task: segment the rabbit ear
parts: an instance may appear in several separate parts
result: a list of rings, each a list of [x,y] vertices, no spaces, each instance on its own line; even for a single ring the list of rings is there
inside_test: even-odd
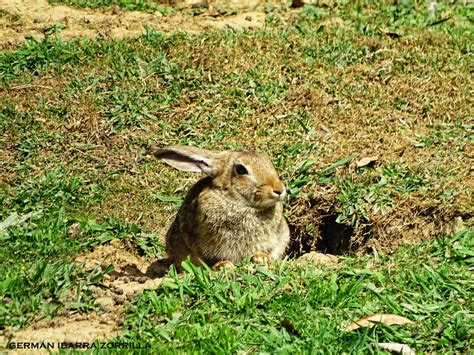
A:
[[[169,165],[179,170],[194,172],[202,172],[210,176],[215,176],[214,161],[214,157],[217,153],[207,150],[193,147],[179,146],[173,146],[160,149],[154,152],[154,156],[162,160]]]

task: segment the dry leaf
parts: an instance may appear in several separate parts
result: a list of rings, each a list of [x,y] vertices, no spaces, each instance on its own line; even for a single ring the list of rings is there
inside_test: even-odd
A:
[[[369,157],[365,157],[356,162],[356,165],[358,168],[366,166],[369,166],[376,162],[378,160],[378,156],[373,156]]]
[[[389,37],[393,39],[399,38],[403,36],[402,35],[398,33],[386,30],[381,29],[380,32],[381,33],[388,36]]]
[[[369,328],[374,326],[377,323],[383,323],[386,325],[398,325],[414,323],[408,319],[404,317],[392,314],[375,314],[370,316],[362,318],[352,323],[345,328],[346,331],[351,331],[357,329],[361,327],[365,327]]]
[[[404,355],[414,355],[416,354],[408,345],[400,343],[376,343],[375,345],[383,350],[387,350],[388,351],[393,352]]]

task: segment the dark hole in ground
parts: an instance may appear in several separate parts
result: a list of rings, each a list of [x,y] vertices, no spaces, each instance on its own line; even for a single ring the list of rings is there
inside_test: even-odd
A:
[[[290,258],[297,258],[306,253],[313,251],[334,255],[371,253],[378,254],[391,254],[401,246],[414,244],[428,239],[455,235],[461,231],[467,229],[474,215],[469,211],[453,209],[442,205],[435,201],[430,204],[420,205],[400,205],[393,209],[390,214],[377,216],[369,221],[362,217],[357,218],[354,225],[336,222],[339,215],[336,211],[336,203],[332,197],[322,196],[315,196],[310,198],[293,199],[288,206],[288,223],[290,228],[291,238],[287,253]]]
[[[338,223],[336,214],[331,214],[321,218],[321,223],[319,227],[319,238],[316,244],[316,250],[325,253],[340,255],[356,251],[359,246],[352,238],[356,236],[352,226]]]
[[[336,255],[350,254],[354,253],[363,247],[371,231],[365,226],[356,231],[351,225],[337,222],[338,213],[332,212],[330,208],[321,209],[321,205],[320,201],[312,200],[300,205],[297,209],[293,209],[294,214],[289,219],[289,223],[291,238],[287,254],[292,258],[296,258],[306,253],[313,251]]]
[[[341,255],[356,252],[361,245],[361,242],[355,240],[355,232],[352,226],[336,222],[338,214],[330,214],[321,216],[307,225],[294,225],[290,223],[290,227],[291,239],[287,254],[292,258],[296,258],[306,253],[313,251],[336,255]]]

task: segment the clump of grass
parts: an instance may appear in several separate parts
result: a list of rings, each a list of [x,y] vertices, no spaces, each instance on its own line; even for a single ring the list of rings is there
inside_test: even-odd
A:
[[[110,7],[117,6],[126,10],[131,11],[158,11],[166,15],[171,13],[174,11],[172,7],[168,5],[146,0],[49,0],[50,3],[62,3],[79,7],[88,8],[105,8]]]

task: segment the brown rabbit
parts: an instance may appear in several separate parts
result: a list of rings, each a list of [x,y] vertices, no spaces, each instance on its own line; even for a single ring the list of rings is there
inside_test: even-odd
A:
[[[186,146],[172,146],[155,151],[154,155],[168,164],[180,170],[205,173],[207,177],[202,178],[191,188],[166,236],[167,251],[173,263],[181,271],[181,264],[189,255],[193,264],[200,265],[199,259],[211,266],[219,262],[231,265],[246,257],[251,257],[257,262],[266,262],[267,258],[278,259],[282,257],[289,242],[289,229],[283,214],[283,200],[287,192],[269,158],[263,154],[245,151],[212,151]]]

